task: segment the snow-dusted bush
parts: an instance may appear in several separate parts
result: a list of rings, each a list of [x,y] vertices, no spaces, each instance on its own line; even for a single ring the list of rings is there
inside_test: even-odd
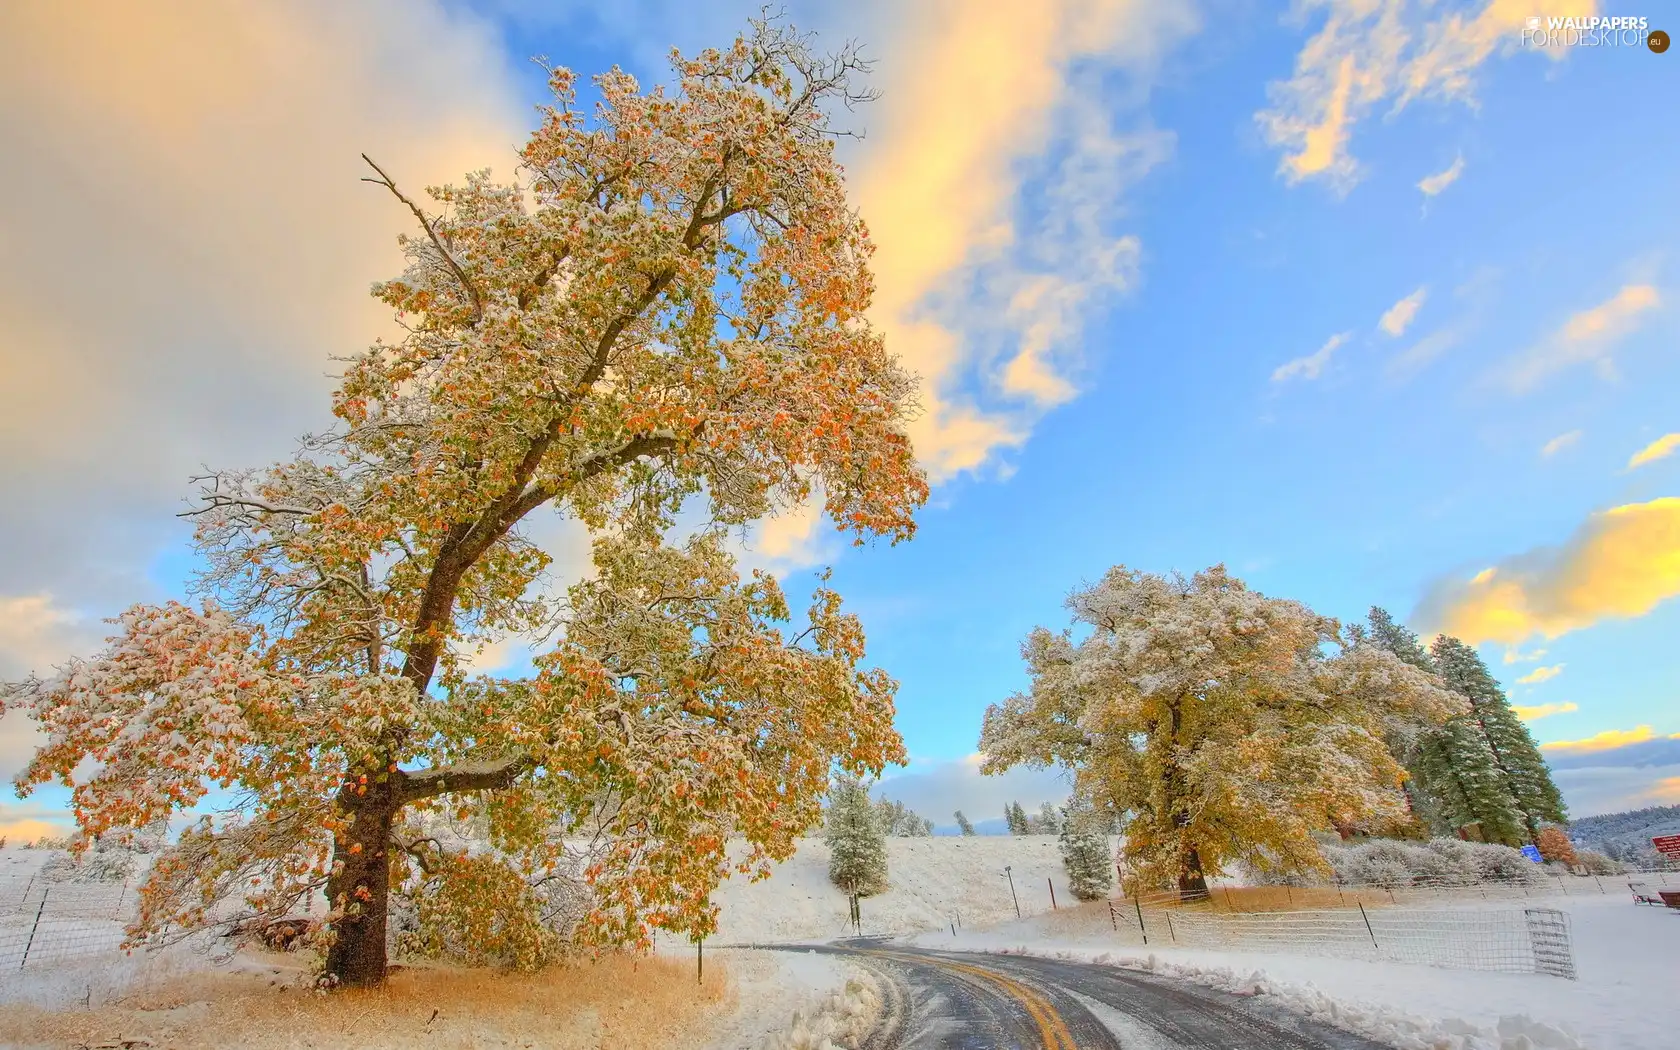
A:
[[[1587,871],[1591,875],[1614,875],[1623,873],[1626,869],[1624,865],[1600,852],[1588,849],[1578,849],[1576,853],[1578,861]]]
[[[1463,885],[1486,880],[1523,884],[1536,882],[1545,876],[1541,868],[1510,847],[1442,838],[1423,843],[1394,840],[1375,840],[1348,847],[1327,846],[1322,849],[1340,881],[1349,884],[1369,884],[1390,886],[1431,885]]]

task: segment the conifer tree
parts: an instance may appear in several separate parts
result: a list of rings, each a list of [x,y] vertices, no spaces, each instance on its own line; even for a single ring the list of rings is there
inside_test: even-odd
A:
[[[954,815],[955,819],[960,831],[963,836],[974,836],[976,833],[972,822],[965,816],[961,810],[957,810]]]
[[[1407,779],[1401,786],[1415,818],[1435,834],[1450,835],[1462,824],[1476,819],[1460,820],[1466,806],[1449,807],[1443,797],[1452,793],[1452,785],[1439,785],[1431,781],[1428,771],[1439,765],[1430,761],[1431,748],[1439,752],[1439,742],[1433,739],[1444,727],[1409,725],[1395,728],[1385,735],[1385,742],[1396,759],[1406,769]],[[1420,671],[1434,675],[1436,670],[1432,659],[1415,634],[1394,620],[1384,608],[1373,606],[1368,613],[1369,641]]]
[[[1023,808],[1018,801],[1009,803],[1006,807],[1006,824],[1011,835],[1025,835],[1029,833],[1029,822]]]
[[[1112,885],[1115,871],[1108,856],[1107,817],[1096,809],[1088,798],[1076,792],[1062,812],[1059,835],[1059,848],[1072,892],[1076,898],[1083,901],[1094,900],[1106,896]]]
[[[885,836],[876,807],[871,802],[866,784],[859,778],[847,772],[838,776],[830,793],[825,821],[824,838],[831,851],[830,878],[834,885],[851,895],[862,897],[870,896],[886,890],[888,873]]]
[[[1056,807],[1051,803],[1047,801],[1042,803],[1039,814],[1031,820],[1032,834],[1059,834],[1061,824]]]
[[[1476,723],[1469,716],[1454,717],[1438,729],[1425,735],[1418,754],[1417,767],[1422,780],[1430,784],[1442,819],[1450,833],[1472,824],[1480,826],[1482,837],[1488,842],[1510,845],[1522,842],[1524,829],[1523,817]]]
[[[1538,834],[1542,822],[1562,822],[1567,819],[1561,795],[1531,734],[1512,709],[1505,694],[1475,649],[1458,639],[1444,635],[1437,638],[1431,651],[1447,685],[1471,701],[1473,716],[1516,805],[1530,841]]]

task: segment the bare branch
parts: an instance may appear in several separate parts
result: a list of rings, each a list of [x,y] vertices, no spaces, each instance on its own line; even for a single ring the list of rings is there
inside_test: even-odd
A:
[[[400,191],[392,179],[364,153],[361,158],[379,174],[379,179],[365,178],[362,181],[384,186],[402,203],[406,205],[425,229],[432,244],[457,279],[473,304],[473,325],[478,324],[482,319],[484,311],[483,302],[477,289],[464,270],[439,237],[433,224],[416,204]]]

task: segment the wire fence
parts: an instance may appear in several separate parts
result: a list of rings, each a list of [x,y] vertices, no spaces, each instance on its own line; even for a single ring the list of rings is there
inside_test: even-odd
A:
[[[136,896],[129,884],[59,883],[36,878],[0,880],[0,981],[7,975],[65,961],[115,953],[125,936],[125,926],[136,904]]]
[[[1279,951],[1325,957],[1421,964],[1460,969],[1515,973],[1537,973],[1576,978],[1568,914],[1552,908],[1494,909],[1416,909],[1370,910],[1360,909],[1230,914],[1183,912],[1166,915],[1169,938],[1179,946],[1223,950]]]

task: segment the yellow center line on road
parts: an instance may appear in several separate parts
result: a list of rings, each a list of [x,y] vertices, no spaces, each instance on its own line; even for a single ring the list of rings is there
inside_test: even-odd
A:
[[[1038,1028],[1045,1050],[1079,1050],[1072,1034],[1054,1006],[1034,989],[995,972],[967,964],[926,956],[911,955],[876,949],[867,949],[865,953],[913,964],[933,965],[951,972],[971,977],[993,985],[1021,1003]]]

